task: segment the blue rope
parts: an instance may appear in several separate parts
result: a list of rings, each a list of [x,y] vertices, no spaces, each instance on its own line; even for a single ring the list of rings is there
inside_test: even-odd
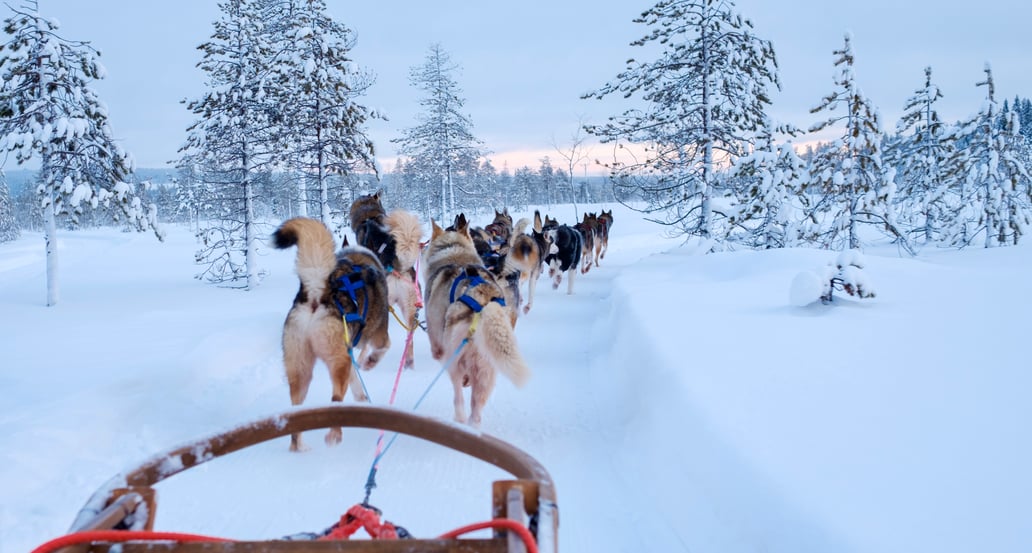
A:
[[[366,493],[363,503],[368,504],[372,489],[376,488],[375,476],[378,470],[378,464],[399,436],[399,432],[395,432],[386,445],[374,459],[372,463],[365,487]],[[443,364],[441,368],[424,391],[413,407],[413,411],[419,408],[424,399],[428,396],[429,392],[433,387],[447,368],[451,366],[457,359],[462,350],[469,341],[469,336],[461,342],[456,350],[447,363]],[[378,439],[377,446],[379,446],[382,440],[382,436]]]

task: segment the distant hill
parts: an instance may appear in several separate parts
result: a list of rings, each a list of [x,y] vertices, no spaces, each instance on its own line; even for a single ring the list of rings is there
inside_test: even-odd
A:
[[[16,195],[27,187],[31,185],[36,176],[37,171],[32,169],[18,169],[3,172],[12,195]],[[137,181],[150,181],[154,183],[165,183],[170,181],[175,174],[175,170],[170,168],[137,168],[135,172],[135,177]]]

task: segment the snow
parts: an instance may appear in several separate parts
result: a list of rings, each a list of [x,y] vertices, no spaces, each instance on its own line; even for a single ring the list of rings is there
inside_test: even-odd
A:
[[[879,552],[1028,551],[1032,540],[1032,406],[1027,344],[1032,249],[1027,247],[926,251],[916,258],[899,257],[894,246],[863,251],[864,273],[878,283],[878,297],[860,300],[838,293],[829,305],[790,303],[794,276],[837,261],[838,252],[802,249],[708,253],[665,237],[665,229],[620,206],[580,206],[580,210],[615,209],[610,248],[602,265],[579,277],[572,296],[540,279],[534,308],[516,327],[518,339],[534,375],[522,390],[502,378],[487,405],[482,431],[509,441],[539,459],[556,481],[560,514],[559,544],[563,551]],[[116,229],[60,232],[62,303],[46,308],[44,242],[37,232],[0,246],[0,352],[0,552],[21,553],[66,531],[93,492],[127,469],[200,438],[290,409],[280,358],[280,326],[297,288],[293,251],[262,250],[261,263],[270,275],[251,293],[211,286],[195,279],[193,234],[186,228],[168,226],[166,242]],[[158,486],[157,528],[257,540],[325,529],[362,498],[378,431],[345,428],[343,445],[325,448],[320,430],[307,435],[310,452],[291,454],[287,437],[241,451],[173,476]],[[431,537],[490,516],[490,482],[507,475],[456,452],[402,436],[382,459],[370,501],[416,536]],[[396,406],[410,409],[440,371],[421,333],[415,339],[416,368],[402,373]],[[405,337],[395,325],[394,346],[377,369],[362,374],[374,402],[385,402],[393,385]],[[428,393],[418,413],[450,420],[452,391],[444,377]],[[329,404],[329,382],[319,366],[306,406]],[[562,221],[579,220],[571,205],[545,210]]]

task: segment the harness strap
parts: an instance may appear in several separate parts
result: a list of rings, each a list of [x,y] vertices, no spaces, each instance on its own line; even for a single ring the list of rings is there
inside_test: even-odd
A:
[[[480,313],[484,306],[465,292],[457,298],[455,297],[456,291],[461,282],[468,280],[469,284],[466,289],[467,291],[479,285],[488,283],[483,278],[476,274],[472,275],[466,274],[465,271],[454,279],[449,296],[450,303],[454,303],[455,301],[459,301],[467,306],[475,313]],[[504,298],[500,297],[496,297],[489,300],[499,303],[504,308],[505,304]]]
[[[359,305],[356,292],[365,288],[366,284],[362,279],[361,266],[352,265],[352,272],[337,279],[337,291],[346,293],[357,309]],[[359,329],[355,336],[350,340],[350,347],[355,347],[359,342],[366,323],[366,317],[368,313],[369,303],[368,301],[363,305],[361,314],[357,313],[348,312],[339,300],[335,296],[334,301],[338,310],[343,316],[345,323],[345,335],[348,335],[347,323],[359,323]]]

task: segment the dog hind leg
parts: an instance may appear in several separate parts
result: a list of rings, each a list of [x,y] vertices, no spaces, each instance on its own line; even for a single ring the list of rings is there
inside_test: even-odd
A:
[[[284,363],[290,392],[291,402],[294,406],[301,405],[305,400],[312,378],[315,356],[310,344],[298,337],[298,332],[284,331],[283,345]],[[303,443],[301,433],[292,433],[290,451],[299,452],[307,449]]]
[[[354,373],[350,356],[345,347],[339,347],[326,361],[330,374],[332,385],[331,402],[342,402],[351,381],[357,377]],[[331,427],[325,437],[326,445],[333,446],[342,442],[342,427]],[[360,383],[352,388],[356,401],[364,401],[365,396]]]

